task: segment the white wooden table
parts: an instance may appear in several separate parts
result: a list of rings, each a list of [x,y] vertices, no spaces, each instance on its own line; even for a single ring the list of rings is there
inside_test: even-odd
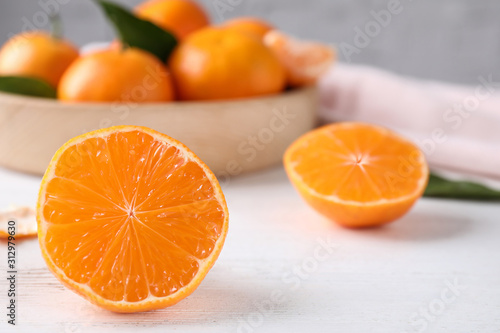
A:
[[[0,242],[0,332],[64,332],[68,333],[149,331],[160,332],[377,332],[385,333],[422,332],[500,332],[500,205],[496,203],[475,203],[422,199],[406,217],[384,228],[355,231],[337,227],[311,210],[295,192],[280,168],[235,179],[224,186],[231,214],[228,238],[220,258],[199,288],[189,297],[177,305],[160,311],[127,315],[112,313],[99,309],[65,288],[49,273],[41,257],[36,239],[18,243],[17,324],[15,328],[6,323],[7,290],[6,271],[6,242]],[[40,179],[0,169],[0,204],[34,204]]]

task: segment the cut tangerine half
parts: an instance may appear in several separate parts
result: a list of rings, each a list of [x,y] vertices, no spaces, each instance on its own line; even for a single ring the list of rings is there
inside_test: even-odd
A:
[[[292,183],[307,202],[319,212],[341,225],[349,227],[367,227],[381,225],[395,220],[405,214],[422,195],[428,182],[429,171],[424,155],[413,143],[384,128],[362,123],[337,123],[320,128],[302,136],[287,149],[284,158],[285,168]]]
[[[318,42],[306,41],[295,38],[284,33],[278,30],[273,30],[266,33],[263,40],[266,45],[271,49],[280,60],[286,70],[288,85],[292,87],[300,87],[315,84],[320,77],[331,67],[336,57],[336,52],[332,47]]]
[[[62,283],[95,304],[115,312],[136,312],[162,308],[175,304],[193,292],[211,268],[221,251],[228,228],[228,211],[224,197],[216,178],[206,165],[185,146],[172,138],[147,128],[132,126],[119,126],[87,133],[71,140],[61,147],[52,159],[43,179],[38,200],[37,215],[41,252],[49,268]]]

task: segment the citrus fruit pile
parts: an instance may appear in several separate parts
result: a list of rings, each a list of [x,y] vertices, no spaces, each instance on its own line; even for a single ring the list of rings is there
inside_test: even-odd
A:
[[[258,18],[245,17],[233,19],[218,25],[212,25],[206,11],[194,0],[149,0],[138,5],[132,12],[107,1],[95,1],[103,8],[118,32],[120,40],[114,41],[108,48],[82,55],[67,41],[43,32],[31,32],[18,35],[4,45],[0,53],[0,76],[18,76],[41,80],[54,89],[58,99],[67,102],[107,102],[138,103],[169,102],[175,100],[189,101],[234,99],[278,94],[286,89],[314,84],[333,62],[335,55],[331,47],[318,43],[299,41],[275,29],[270,23]]]

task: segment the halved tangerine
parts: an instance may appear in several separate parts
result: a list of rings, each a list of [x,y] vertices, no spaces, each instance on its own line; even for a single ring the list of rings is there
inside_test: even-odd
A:
[[[263,40],[266,45],[271,49],[280,60],[286,70],[288,85],[292,87],[300,87],[315,84],[320,77],[325,74],[332,65],[336,58],[336,53],[334,49],[328,45],[317,42],[301,40],[288,35],[278,30],[273,30],[266,33]]]
[[[291,181],[306,201],[319,212],[341,225],[349,227],[367,227],[380,225],[391,222],[405,214],[422,195],[427,185],[429,173],[424,154],[411,142],[393,132],[381,127],[362,123],[337,123],[323,127],[306,134],[293,143],[285,153],[284,162],[286,170]]]
[[[119,126],[88,133],[70,140],[57,151],[44,176],[39,195],[37,213],[40,247],[48,267],[61,282],[90,301],[106,309],[119,312],[136,312],[162,308],[175,304],[193,292],[213,265],[222,248],[228,227],[228,211],[224,197],[216,178],[206,165],[183,144],[165,135],[150,129],[136,126]]]

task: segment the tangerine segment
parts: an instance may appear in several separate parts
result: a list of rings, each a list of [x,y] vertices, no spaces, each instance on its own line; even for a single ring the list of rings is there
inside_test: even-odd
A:
[[[345,226],[356,227],[379,225],[390,222],[407,212],[424,191],[428,180],[428,168],[423,154],[414,144],[386,129],[371,125],[359,123],[339,123],[326,126],[311,132],[300,138],[288,148],[284,158],[285,167],[292,182],[298,190],[311,205],[323,214]]]
[[[187,147],[167,136],[146,128],[133,126],[118,126],[85,134],[69,141],[56,153],[45,174],[39,196],[37,217],[39,228],[39,240],[43,256],[52,272],[67,286],[99,306],[116,312],[133,312],[150,310],[172,305],[189,295],[201,282],[219,255],[227,232],[228,212],[224,197],[215,176]]]

